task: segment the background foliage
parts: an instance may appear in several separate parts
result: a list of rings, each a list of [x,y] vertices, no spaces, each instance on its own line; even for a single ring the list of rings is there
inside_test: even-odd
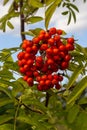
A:
[[[0,50],[0,130],[56,130],[87,130],[87,122],[86,124],[87,116],[87,88],[86,90],[87,84],[87,78],[86,74],[87,68],[87,47],[85,48],[76,43],[75,44],[75,49],[71,54],[73,58],[70,63],[69,67],[64,73],[65,81],[67,78],[67,82],[62,82],[62,89],[58,91],[59,90],[54,90],[52,89],[47,92],[39,92],[34,85],[34,87],[30,88],[26,82],[22,80],[22,77],[20,73],[19,74],[19,69],[17,63],[18,62],[14,60],[13,54],[17,54],[21,49],[21,43],[19,47],[12,48]],[[70,24],[71,20],[75,20],[73,21],[76,22],[76,17],[75,13],[80,11],[79,10],[75,4],[74,5],[75,0],[19,0],[13,0],[12,4],[11,4],[7,14],[0,18],[0,29],[5,32],[6,31],[6,27],[7,25],[10,29],[14,29],[14,25],[11,23],[11,19],[16,17],[20,17],[20,35],[22,40],[24,40],[26,36],[26,35],[33,36],[31,37],[38,35],[38,34],[41,29],[42,28],[36,28],[32,30],[30,28],[27,32],[25,29],[25,23],[30,24],[31,24],[42,21],[44,22],[44,26],[46,30],[48,29],[50,22],[50,21],[52,17],[55,12],[56,8],[66,8],[66,12],[60,12],[61,14],[66,16],[68,20],[67,24]],[[40,8],[44,8],[45,10],[44,14],[44,18],[41,16],[37,16],[36,13]],[[3,0],[3,6],[4,6],[11,0]],[[82,1],[86,3],[86,0]],[[48,102],[46,106],[46,104],[47,100]]]

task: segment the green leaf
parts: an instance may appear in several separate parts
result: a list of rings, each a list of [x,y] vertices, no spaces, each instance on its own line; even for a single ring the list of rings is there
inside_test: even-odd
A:
[[[63,14],[61,15],[67,15],[69,11],[65,11],[61,13]]]
[[[78,83],[77,84],[68,98],[67,104],[69,105],[70,103],[74,102],[83,91],[87,86],[87,76],[86,76]]]
[[[74,123],[74,129],[72,130],[87,130],[87,115],[86,111],[82,111],[77,117],[75,122]]]
[[[46,0],[46,2],[45,2],[47,6],[51,4],[51,3],[55,1],[53,0]]]
[[[28,115],[19,115],[21,116],[17,117],[17,120],[21,122],[22,124],[22,122],[33,125],[37,125],[36,121],[35,123],[33,119],[32,121],[32,117],[28,117]]]
[[[14,101],[6,97],[2,97],[4,98],[0,98],[0,107],[4,106],[13,102]]]
[[[41,28],[37,28],[35,29],[31,29],[30,28],[29,33],[30,31],[33,36],[38,36],[39,32],[43,29]]]
[[[38,0],[28,0],[28,4],[34,7],[39,7],[37,8],[43,7],[43,4]]]
[[[0,130],[13,130],[13,124],[2,124],[4,125],[0,125]]]
[[[79,12],[79,11],[76,5],[75,5],[71,3],[69,3],[69,7],[70,6],[78,12]]]
[[[76,43],[75,42],[76,48],[76,50],[81,53],[83,53],[83,55],[87,57],[87,48],[85,48],[80,45]]]
[[[8,21],[7,24],[10,29],[14,29],[14,27],[10,21]]]
[[[13,74],[13,73],[6,69],[4,69],[0,71],[0,78],[5,78],[10,79],[14,79]]]
[[[71,12],[69,12],[69,16],[67,25],[69,25],[71,21]]]
[[[82,105],[83,104],[87,104],[87,97],[83,97],[85,98],[81,98],[78,102],[78,104]]]
[[[7,114],[5,115],[0,115],[0,125],[9,121],[12,119],[13,119],[13,117]]]
[[[72,17],[73,15],[74,22],[76,22],[76,17],[75,13],[71,8]]]
[[[5,5],[10,1],[8,0],[4,0],[3,3],[3,5]]]
[[[33,16],[27,19],[26,20],[27,23],[32,23],[30,24],[38,22],[43,20],[43,18],[38,16]]]
[[[0,91],[4,93],[10,98],[12,99],[13,98],[11,92],[7,89],[0,86]],[[1,80],[0,82],[1,84]]]
[[[60,4],[61,0],[55,0],[47,9],[45,13],[45,25],[46,29],[47,29],[51,18],[58,5]]]
[[[74,71],[72,75],[69,80],[68,85],[67,83],[67,88],[68,90],[71,86],[72,88],[73,83],[75,82],[79,75],[82,71],[83,70],[83,66],[81,65],[79,65]]]
[[[69,123],[73,123],[76,118],[76,117],[79,112],[79,107],[77,105],[73,105],[75,106],[70,107],[68,111],[67,119]]]

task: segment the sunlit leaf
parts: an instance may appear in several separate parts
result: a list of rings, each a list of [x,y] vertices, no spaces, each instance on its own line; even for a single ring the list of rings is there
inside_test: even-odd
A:
[[[28,4],[33,6],[34,7],[39,7],[37,8],[43,7],[43,4],[38,0],[28,0]]]
[[[86,76],[78,83],[77,84],[74,88],[72,92],[68,98],[68,102],[67,103],[68,105],[77,99],[78,97],[83,91],[87,86],[87,76]]]
[[[51,18],[58,5],[60,4],[61,0],[55,0],[47,9],[45,13],[45,25],[46,29],[47,29]]]
[[[0,107],[1,107],[8,104],[13,102],[14,101],[6,97],[2,98],[0,100]]]
[[[36,28],[34,29],[30,29],[29,32],[30,32],[34,35],[32,36],[37,36],[42,29],[43,28]]]
[[[0,125],[9,121],[14,118],[8,114],[4,114],[6,115],[0,115]]]
[[[79,75],[82,71],[83,67],[82,65],[79,65],[74,71],[70,78],[69,77],[69,81],[67,85],[67,89],[70,89],[68,88],[72,87],[73,83],[75,82]]]
[[[46,2],[46,5],[52,4],[50,3],[54,2],[54,0],[46,0],[45,4]]]
[[[12,95],[10,91],[7,89],[0,86],[0,91],[4,93],[10,98],[12,99]]]
[[[44,19],[41,17],[37,16],[33,16],[27,19],[26,20],[27,23],[31,23],[31,24],[42,21]]]
[[[73,105],[75,106],[70,107],[68,111],[67,119],[69,123],[73,123],[76,118],[76,117],[79,112],[79,107],[77,105]]]
[[[4,0],[3,3],[3,5],[5,5],[10,1],[8,0]]]
[[[9,124],[4,124],[0,125],[0,130],[13,130],[13,124],[7,123]]]
[[[14,29],[14,27],[10,21],[8,21],[7,24],[10,29]]]

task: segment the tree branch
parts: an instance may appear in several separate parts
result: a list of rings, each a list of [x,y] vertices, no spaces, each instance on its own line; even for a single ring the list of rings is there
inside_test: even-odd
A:
[[[46,99],[45,106],[48,107],[48,106],[50,95],[47,91],[46,94]]]
[[[22,11],[23,4],[23,0],[21,0],[20,3],[20,32],[22,41],[25,39],[25,35],[23,34],[21,33],[25,31],[24,16],[24,15]]]

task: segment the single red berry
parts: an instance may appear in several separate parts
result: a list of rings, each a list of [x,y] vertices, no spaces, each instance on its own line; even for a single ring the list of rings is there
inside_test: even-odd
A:
[[[40,33],[38,37],[39,39],[40,40],[44,40],[45,36],[44,32],[43,34],[42,32],[41,35]]]
[[[38,50],[38,47],[34,45],[33,45],[31,49],[33,54],[36,54]]]
[[[27,83],[30,85],[28,86],[33,86],[33,78],[29,77],[27,80]]]
[[[55,79],[53,79],[52,82],[53,85],[57,84],[59,82]]]
[[[41,70],[42,72],[46,72],[48,69],[48,64],[46,63],[44,64],[43,65],[43,66]]]
[[[58,78],[59,78],[57,74],[54,74],[53,77],[54,79],[58,80]]]
[[[22,61],[20,59],[18,62],[18,66],[22,67],[23,65]]]
[[[45,34],[46,33],[45,30],[41,30],[39,34]]]
[[[54,55],[53,57],[54,61],[60,61],[61,57],[58,55]]]
[[[34,71],[33,74],[35,77],[39,76],[39,72],[38,71]]]
[[[52,48],[48,48],[46,51],[47,54],[52,55],[53,51],[53,49]]]
[[[48,48],[48,44],[42,44],[40,48],[41,51],[47,50]]]
[[[65,51],[66,50],[66,46],[64,45],[60,45],[59,47],[59,51]]]
[[[52,74],[48,74],[48,76],[47,76],[49,80],[52,80],[53,79],[53,75]]]
[[[26,74],[23,78],[24,81],[27,81],[28,77]]]
[[[40,76],[37,76],[36,79],[37,82],[40,82],[41,78]]]
[[[48,59],[47,62],[48,65],[50,65],[54,64],[54,61],[52,59]]]
[[[27,53],[31,53],[32,52],[32,48],[31,47],[27,47],[26,50]]]
[[[19,71],[22,73],[25,73],[25,71],[24,67],[20,67]]]
[[[62,75],[58,75],[58,80],[61,81],[63,80],[63,76]]]
[[[44,38],[45,40],[46,38],[46,40],[50,38],[52,36],[47,32],[46,31]]]
[[[48,40],[48,44],[52,46],[53,46],[55,41],[54,40],[53,38],[49,38]]]
[[[24,57],[27,61],[31,56],[31,54],[27,52],[26,52],[24,56]]]
[[[29,77],[33,77],[33,72],[30,70],[26,72],[26,75]]]
[[[72,44],[74,43],[74,38],[72,37],[67,39],[67,43]]]
[[[45,82],[46,86],[50,86],[51,84],[51,82],[48,78]]]
[[[61,65],[61,69],[63,70],[68,68],[69,64],[68,62],[64,61],[63,61]]]
[[[63,30],[59,29],[56,30],[58,31],[56,31],[58,35],[62,35],[63,34]]]
[[[32,59],[28,59],[30,60],[27,60],[27,64],[29,67],[33,66],[34,61]]]
[[[29,67],[26,63],[24,66],[25,73],[27,70],[28,72]]]
[[[55,86],[55,88],[59,90],[61,87],[61,86],[58,82]]]
[[[38,84],[37,88],[39,91],[43,91],[43,87],[42,86]]]
[[[60,40],[60,35],[54,35],[54,40],[55,42],[59,42]]]
[[[44,80],[40,80],[39,84],[40,86],[44,86],[45,85],[45,81]]]
[[[53,54],[56,55],[58,55],[59,50],[56,48],[53,49]]]
[[[43,60],[42,56],[37,56],[36,58],[36,62],[41,63],[43,62]]]
[[[17,56],[18,60],[20,60],[24,58],[24,56],[25,52],[19,52]]]
[[[56,33],[56,28],[54,27],[52,28],[50,28],[49,31],[50,34],[53,35]]]
[[[32,39],[34,45],[35,44],[39,44],[40,39],[37,37],[36,37]]]
[[[65,58],[65,53],[62,51],[60,51],[59,54],[60,58]]]
[[[46,79],[47,81],[47,75],[44,75],[40,78],[45,81]]]
[[[68,43],[67,45],[66,43],[66,50],[69,51],[73,51],[74,49],[74,48],[73,44]]]
[[[66,61],[70,61],[71,57],[70,54],[67,54],[64,59]]]

